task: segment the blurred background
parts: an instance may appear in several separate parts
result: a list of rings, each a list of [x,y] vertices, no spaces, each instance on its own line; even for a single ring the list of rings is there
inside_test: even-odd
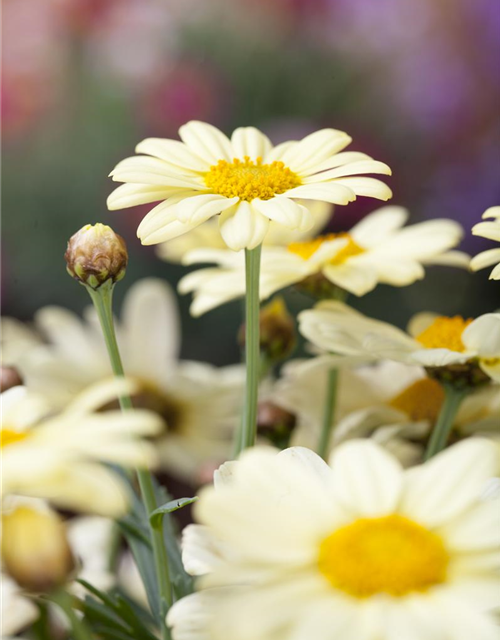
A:
[[[351,150],[361,150],[392,166],[393,203],[409,207],[413,222],[445,216],[460,221],[467,232],[462,248],[474,255],[491,244],[470,236],[470,229],[487,207],[500,203],[500,3],[496,0],[259,0],[248,2],[198,0],[3,0],[3,236],[2,267],[3,313],[28,321],[40,306],[59,303],[78,311],[89,303],[85,292],[67,277],[63,257],[67,238],[84,224],[105,221],[126,238],[131,258],[126,278],[117,288],[118,305],[130,283],[147,275],[163,277],[174,286],[187,269],[159,261],[153,248],[142,248],[134,233],[145,209],[108,212],[104,201],[115,185],[106,177],[118,160],[133,154],[134,145],[144,137],[176,137],[178,126],[191,119],[207,120],[228,133],[237,126],[253,124],[267,133],[274,142],[295,139],[323,126],[346,130],[354,139]],[[488,270],[474,274],[438,267],[429,269],[426,280],[400,290],[382,286],[353,304],[370,315],[404,325],[413,312],[424,309],[451,314],[478,315],[499,306],[498,284],[487,279]],[[188,298],[182,298],[184,356],[221,364],[238,360],[238,348],[226,336],[238,328],[241,307],[236,301],[193,321],[188,315]],[[362,198],[348,207],[338,207],[330,226],[332,231],[345,229],[378,206],[375,201]],[[311,303],[292,291],[287,300],[294,310]]]

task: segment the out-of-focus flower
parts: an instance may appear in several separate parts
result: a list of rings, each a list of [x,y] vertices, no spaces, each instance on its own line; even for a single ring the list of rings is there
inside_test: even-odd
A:
[[[200,248],[207,249],[227,249],[219,231],[217,221],[213,218],[203,225],[197,227],[191,231],[157,246],[157,256],[169,262],[189,264],[188,254],[192,251]],[[270,222],[268,231],[263,241],[263,246],[285,246],[292,242],[310,240],[326,226],[333,212],[333,206],[327,203],[318,201],[304,201],[299,202],[310,210],[314,220],[313,226],[308,231],[293,231],[274,222]]]
[[[265,298],[282,288],[301,282],[310,290],[317,291],[324,280],[345,291],[360,296],[372,291],[380,282],[396,286],[406,286],[425,276],[424,265],[439,264],[468,267],[470,257],[461,252],[449,250],[458,244],[463,234],[462,226],[451,220],[439,219],[423,222],[401,229],[410,214],[405,209],[398,207],[385,207],[365,217],[348,232],[329,234],[308,240],[292,242],[286,247],[264,247],[261,268],[261,297]],[[218,265],[190,273],[179,282],[179,290],[183,293],[194,292],[193,315],[198,315],[245,293],[245,256],[226,250],[194,249],[186,254],[184,264],[214,262]]]
[[[19,373],[15,367],[5,366],[0,366],[0,392],[3,392],[15,386],[20,386],[23,382],[21,377]]]
[[[472,229],[472,234],[500,242],[500,206],[495,206],[486,210],[482,217],[485,218],[493,218],[494,221],[481,222],[475,225]],[[500,248],[494,248],[480,253],[471,260],[470,266],[473,272],[496,264],[489,277],[491,279],[500,280]]]
[[[444,399],[444,391],[437,381],[427,377],[424,368],[417,366],[411,366],[387,360],[368,366],[351,369],[343,368],[339,371],[336,405],[331,434],[330,450],[349,439],[364,437],[369,437],[385,447],[405,466],[417,463],[422,457],[425,442],[437,418]],[[288,362],[282,370],[282,376],[275,385],[272,396],[275,403],[297,417],[291,443],[315,449],[319,443],[327,388],[328,367],[323,366],[303,368],[304,361],[297,360]],[[471,435],[494,436],[500,421],[500,395],[495,385],[486,385],[467,395],[460,407],[453,423],[453,438],[461,438]]]
[[[17,640],[17,634],[31,625],[38,618],[39,612],[35,603],[23,595],[23,590],[10,578],[3,572],[0,576],[2,588],[2,597],[0,600],[1,611],[0,618],[0,629],[1,637],[7,640],[12,636],[16,636]]]
[[[133,401],[135,406],[151,409],[163,417],[167,429],[161,433],[155,444],[162,466],[171,473],[190,480],[196,475],[199,465],[208,460],[218,464],[230,455],[233,430],[237,422],[244,389],[244,369],[239,365],[218,368],[205,363],[178,360],[180,345],[180,323],[174,294],[165,282],[154,279],[145,279],[131,287],[124,301],[121,320],[117,324],[117,337],[126,373],[137,384]],[[49,400],[53,407],[60,408],[93,383],[111,375],[109,360],[93,309],[85,314],[85,321],[63,308],[47,307],[36,314],[36,327],[48,338],[49,344],[40,346],[19,359],[18,365],[28,388],[40,393]]]
[[[118,411],[94,413],[100,406],[117,398],[120,393],[130,393],[135,387],[125,380],[119,383],[112,380],[94,385],[76,398],[63,410],[55,415],[50,412],[44,399],[31,393],[24,387],[15,387],[2,394],[2,424],[1,437],[2,459],[2,496],[14,494],[45,498],[62,507],[113,516],[124,512],[128,505],[128,495],[126,486],[117,474],[102,463],[118,464],[127,467],[147,467],[155,464],[157,457],[154,447],[142,439],[146,436],[153,436],[162,429],[162,421],[153,413],[142,410]]]
[[[464,386],[474,386],[490,379],[500,382],[500,314],[494,313],[485,314],[475,319],[465,319],[459,316],[445,317],[429,313],[418,314],[411,321],[408,334],[390,324],[369,318],[342,303],[335,301],[323,301],[313,309],[302,312],[299,316],[299,331],[317,347],[338,355],[319,356],[334,366],[342,366],[388,359],[403,363],[424,366],[443,381],[456,382]]]
[[[225,243],[235,251],[245,248],[251,249],[261,244],[268,230],[271,220],[290,229],[305,230],[311,228],[314,222],[311,211],[294,201],[299,198],[325,201],[335,204],[347,204],[360,195],[386,200],[392,196],[390,189],[378,179],[364,177],[365,173],[390,174],[390,167],[358,152],[341,152],[352,140],[347,134],[333,129],[319,130],[299,142],[291,141],[274,147],[266,136],[254,127],[237,128],[230,139],[210,124],[193,121],[179,128],[181,141],[152,138],[142,141],[136,148],[137,153],[145,154],[122,160],[110,174],[115,182],[124,182],[108,197],[108,208],[118,209],[162,200],[140,223],[137,234],[143,244],[157,244],[179,236],[219,214],[219,229]]]
[[[500,548],[500,512],[497,501],[480,499],[487,482],[498,470],[498,453],[492,442],[476,439],[455,445],[423,465],[404,472],[397,460],[371,441],[350,441],[335,450],[328,464],[308,449],[293,448],[280,452],[257,448],[245,454],[239,461],[219,469],[215,488],[203,489],[194,512],[199,523],[185,531],[184,562],[190,572],[203,575],[198,584],[202,591],[178,602],[168,613],[174,639],[182,639],[189,629],[192,640],[311,638],[325,640],[333,637],[395,640],[431,637],[461,640],[473,634],[485,640],[495,640],[498,630],[493,613],[499,603],[498,580],[494,558]]]

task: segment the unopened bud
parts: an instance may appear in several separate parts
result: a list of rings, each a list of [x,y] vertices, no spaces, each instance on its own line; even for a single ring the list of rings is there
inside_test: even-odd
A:
[[[23,383],[22,379],[18,371],[15,367],[7,366],[0,366],[0,392],[4,392],[13,387],[22,385]]]
[[[277,362],[289,356],[295,347],[296,341],[295,323],[286,306],[283,298],[277,297],[261,309],[260,314],[260,350],[262,355],[270,362]],[[239,342],[243,347],[245,343],[245,324],[240,328],[239,337]]]
[[[295,285],[296,289],[314,298],[321,300],[332,300],[330,299],[344,301],[347,296],[347,292],[343,289],[330,281],[320,272],[309,276]]]
[[[296,424],[296,419],[295,415],[282,408],[270,401],[263,401],[258,404],[257,423],[258,434],[266,438],[274,445],[280,448],[285,448],[288,446],[290,437]]]
[[[65,583],[73,571],[75,563],[67,538],[65,525],[56,513],[44,505],[42,506],[21,503],[2,515],[2,534],[1,549],[3,565],[8,574],[22,587],[32,592],[49,592]]]
[[[122,279],[125,274],[128,259],[128,255],[125,241],[108,226],[100,223],[84,226],[70,238],[65,255],[68,273],[78,281],[95,289],[104,283],[110,280],[114,283]]]

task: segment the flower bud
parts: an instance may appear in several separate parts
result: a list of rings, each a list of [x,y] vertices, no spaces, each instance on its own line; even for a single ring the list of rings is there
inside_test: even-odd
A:
[[[96,289],[105,282],[110,280],[114,283],[122,279],[125,274],[128,258],[128,254],[125,241],[108,226],[100,223],[84,226],[70,238],[65,255],[68,273],[74,278],[80,282]]]
[[[296,425],[296,416],[271,401],[264,401],[259,403],[257,417],[257,427],[259,436],[263,436],[275,446],[282,448],[286,448],[289,444],[290,437]]]
[[[22,379],[18,371],[15,367],[7,366],[0,366],[0,392],[4,392],[13,387],[22,385],[23,383]]]
[[[288,311],[283,298],[277,297],[261,309],[260,314],[260,350],[262,355],[270,362],[277,362],[289,356],[295,347],[296,341],[296,337],[294,320]],[[240,328],[239,337],[239,342],[243,347],[245,343],[245,324]]]
[[[65,583],[73,571],[75,563],[67,538],[65,525],[56,513],[44,505],[21,502],[12,509],[2,514],[2,534],[1,549],[3,565],[8,574],[22,587],[32,592],[49,592]]]

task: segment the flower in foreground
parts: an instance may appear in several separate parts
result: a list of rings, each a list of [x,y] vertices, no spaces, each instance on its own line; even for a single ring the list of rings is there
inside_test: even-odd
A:
[[[388,206],[371,213],[347,232],[332,233],[314,238],[291,242],[286,246],[264,246],[261,261],[260,290],[262,299],[283,288],[315,277],[319,277],[347,292],[360,296],[372,290],[380,283],[396,286],[406,286],[425,276],[424,265],[439,264],[469,267],[469,257],[465,253],[450,250],[460,242],[463,234],[462,227],[453,220],[439,219],[427,221],[402,228],[409,216],[408,211],[400,207]],[[194,292],[194,301],[190,311],[196,316],[230,300],[245,295],[245,255],[222,249],[214,250],[199,248],[186,253],[183,261],[185,265],[214,262],[217,266],[191,272],[179,282],[180,293]]]
[[[447,317],[429,313],[419,314],[412,319],[407,333],[387,323],[372,319],[337,301],[325,301],[317,304],[314,309],[302,312],[299,316],[299,331],[318,348],[340,355],[320,356],[325,362],[335,366],[350,365],[389,359],[408,364],[419,365],[450,376],[450,383],[455,375],[461,378],[466,386],[473,386],[490,378],[500,382],[500,313],[485,314],[475,319],[465,319],[460,316]]]
[[[297,447],[280,452],[258,448],[245,454],[240,461],[220,468],[215,488],[204,489],[194,511],[199,523],[185,529],[184,562],[189,571],[202,576],[198,584],[201,591],[175,604],[168,616],[175,640],[255,640],[421,640],[428,637],[437,640],[494,640],[499,636],[492,612],[499,603],[498,553],[500,549],[500,509],[497,501],[480,499],[488,479],[498,472],[498,454],[493,444],[477,438],[455,445],[423,465],[404,471],[396,460],[371,441],[351,441],[336,449],[328,464],[310,450]]]
[[[126,373],[136,384],[137,391],[133,398],[135,406],[149,409],[161,415],[166,426],[155,439],[161,465],[172,474],[188,480],[195,480],[202,464],[209,462],[217,465],[231,455],[233,430],[238,418],[244,387],[244,370],[240,365],[217,367],[201,362],[179,360],[180,342],[180,321],[175,297],[169,286],[162,280],[147,278],[133,285],[125,296],[120,320],[115,321],[118,341]],[[93,310],[86,312],[83,319],[66,309],[53,306],[38,310],[35,319],[36,328],[47,338],[47,343],[28,350],[6,344],[10,352],[19,356],[14,363],[18,366],[28,388],[41,393],[58,411],[90,385],[111,375],[109,360]],[[20,331],[9,331],[15,341]]]
[[[380,181],[362,174],[391,174],[389,167],[359,152],[342,152],[352,140],[346,133],[332,129],[320,130],[299,141],[286,142],[274,147],[266,136],[254,127],[237,128],[230,139],[214,126],[199,121],[191,121],[179,129],[181,141],[153,138],[142,141],[135,149],[141,155],[128,158],[120,162],[111,173],[113,180],[122,183],[108,198],[108,208],[115,209],[161,201],[148,214],[140,224],[137,233],[143,244],[157,244],[180,236],[219,214],[219,230],[224,241],[232,250],[251,249],[261,244],[268,231],[271,221],[293,230],[304,231],[313,226],[314,220],[310,210],[297,203],[297,199],[315,200],[344,205],[354,200],[360,195],[386,200],[392,196],[390,189]]]
[[[47,405],[24,387],[15,387],[2,394],[2,425],[0,434],[2,454],[2,496],[17,495],[45,498],[59,507],[112,516],[122,515],[128,507],[128,490],[120,476],[102,463],[116,464],[126,467],[147,467],[156,464],[156,451],[143,437],[156,435],[162,428],[161,420],[155,414],[141,410],[94,413],[98,407],[117,398],[120,393],[129,393],[135,389],[130,383],[110,381],[98,384],[88,389],[62,411],[56,414],[49,413]]]
[[[491,218],[495,221],[487,221],[476,224],[472,229],[472,234],[500,242],[500,206],[495,206],[486,210],[483,215],[483,219]],[[480,253],[471,260],[470,266],[473,271],[476,271],[488,267],[492,265],[496,265],[488,278],[500,281],[500,248],[493,248]]]

